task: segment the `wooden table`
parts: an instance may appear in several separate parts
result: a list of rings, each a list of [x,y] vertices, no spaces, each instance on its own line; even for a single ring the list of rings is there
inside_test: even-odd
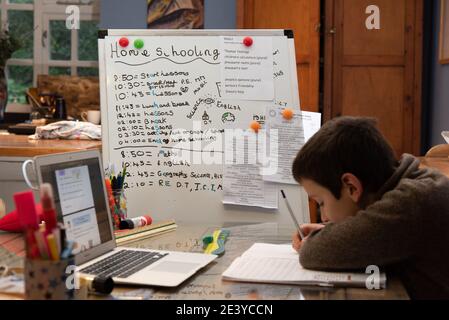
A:
[[[226,253],[204,268],[177,288],[162,288],[117,286],[109,298],[122,299],[182,300],[186,299],[229,300],[248,300],[252,299],[269,300],[309,300],[384,299],[409,299],[406,291],[398,279],[388,278],[387,289],[376,291],[352,288],[328,288],[285,285],[246,283],[240,283],[221,280],[221,275],[229,265],[255,242],[260,242],[278,244],[290,243],[291,227],[282,227],[273,222],[268,224],[248,225],[244,226],[236,225],[226,227],[232,232],[225,245]],[[202,252],[202,237],[207,234],[211,234],[217,227],[186,225],[181,225],[173,232],[136,242],[128,246],[141,248],[191,252]],[[23,263],[22,258],[18,257],[13,258],[5,253],[1,243],[6,241],[7,246],[23,255],[23,240],[19,237],[9,234],[0,234],[0,265],[2,260],[12,266],[19,266]],[[90,295],[89,299],[99,299],[104,297]],[[5,299],[11,297],[6,295],[0,296]]]
[[[6,134],[0,133],[0,199],[4,200],[6,204],[6,213],[14,209],[14,205],[12,196],[16,192],[28,189],[24,181],[21,168],[23,162],[35,156],[57,153],[71,152],[95,149],[101,149],[101,141],[85,140],[29,140],[28,136],[22,135]],[[28,170],[30,179],[34,182],[36,180],[32,171]]]
[[[32,140],[28,139],[28,136],[20,135],[0,135],[0,156],[17,157],[25,157],[30,158],[35,156],[56,153],[71,152],[92,149],[101,149],[101,141],[83,140]]]

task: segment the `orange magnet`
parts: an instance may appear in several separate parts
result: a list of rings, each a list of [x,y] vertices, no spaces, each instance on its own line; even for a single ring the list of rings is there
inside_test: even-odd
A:
[[[253,121],[252,123],[251,121],[250,127],[254,132],[258,133],[258,132],[261,128],[261,126],[259,122],[255,121]]]
[[[292,109],[288,108],[285,109],[281,112],[283,116],[286,120],[290,120],[292,119],[294,115],[294,111]]]

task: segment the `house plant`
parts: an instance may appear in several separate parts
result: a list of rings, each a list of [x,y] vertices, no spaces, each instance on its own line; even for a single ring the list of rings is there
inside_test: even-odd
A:
[[[14,37],[6,30],[0,30],[0,120],[3,120],[4,113],[8,99],[8,92],[6,74],[6,64],[7,60],[11,57],[14,52],[20,48],[20,41]]]

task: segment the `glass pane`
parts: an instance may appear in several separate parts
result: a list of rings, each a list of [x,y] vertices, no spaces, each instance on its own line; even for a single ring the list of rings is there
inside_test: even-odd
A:
[[[98,29],[98,21],[80,21],[80,28],[78,32],[78,59],[81,60],[98,61],[98,48],[97,43],[98,35],[97,37]]]
[[[33,2],[33,0],[8,0],[9,3],[12,3],[17,4],[15,3],[24,4],[32,4]]]
[[[49,67],[49,75],[71,75],[71,68],[69,67]]]
[[[25,93],[28,88],[32,87],[33,79],[33,66],[17,66],[11,65],[7,67],[8,71],[8,76],[7,74],[8,82],[8,102],[26,103]]]
[[[50,37],[50,60],[71,60],[71,30],[66,28],[65,20],[52,20],[49,25]]]
[[[79,68],[78,66],[77,71],[78,76],[98,76],[98,68],[80,67]]]
[[[33,11],[8,10],[8,20],[9,30],[10,34],[18,39],[21,43],[21,49],[20,49],[13,53],[12,57],[15,58],[29,59],[33,58],[33,40],[34,36],[33,27],[34,24]]]

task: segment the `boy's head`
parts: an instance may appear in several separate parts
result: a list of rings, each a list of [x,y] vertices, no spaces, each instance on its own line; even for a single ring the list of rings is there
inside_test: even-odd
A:
[[[323,219],[338,222],[349,216],[354,215],[369,202],[369,198],[377,192],[393,173],[397,164],[393,150],[376,127],[375,120],[368,118],[342,117],[327,122],[316,135],[311,138],[300,151],[293,164],[293,174],[295,179],[303,185],[309,196],[320,205]]]

